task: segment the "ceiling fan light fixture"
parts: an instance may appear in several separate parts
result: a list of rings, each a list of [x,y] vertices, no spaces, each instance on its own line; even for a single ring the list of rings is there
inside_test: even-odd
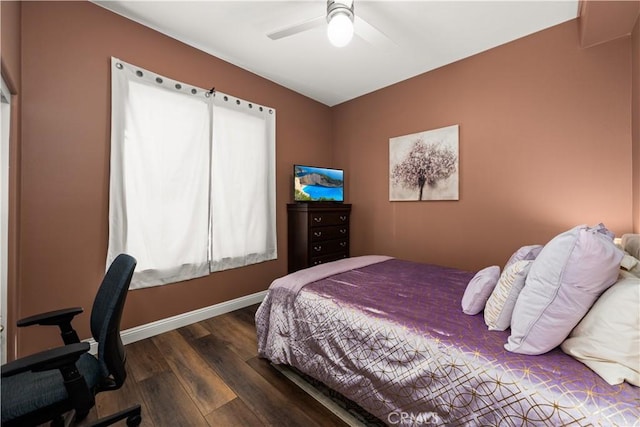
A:
[[[354,17],[353,8],[353,2],[350,7],[341,2],[333,0],[328,0],[327,5],[327,22],[328,20],[327,34],[331,44],[337,47],[342,47],[347,45],[352,39],[354,31],[353,21]]]

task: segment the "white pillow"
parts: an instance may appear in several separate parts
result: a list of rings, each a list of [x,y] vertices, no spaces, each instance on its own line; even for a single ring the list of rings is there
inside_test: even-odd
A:
[[[628,253],[635,258],[640,259],[640,234],[624,234],[621,238],[621,243],[622,249]]]
[[[531,266],[525,285],[516,302],[511,321],[511,333],[505,346],[508,351],[533,355],[545,353],[561,344],[599,296],[616,281],[623,252],[613,244],[613,235],[601,224],[594,227],[578,226],[557,236],[546,244]]]
[[[562,350],[583,363],[593,370],[611,385],[619,384],[626,381],[636,386],[640,386],[640,279],[626,272],[621,272],[619,280],[600,297],[586,315],[561,345]]]
[[[464,314],[475,315],[479,313],[483,310],[490,295],[496,285],[500,275],[500,268],[497,266],[490,266],[479,271],[468,283],[461,301],[461,304]]]
[[[620,266],[620,268],[625,270],[637,277],[640,277],[640,261],[636,258],[625,252],[622,260]]]
[[[506,330],[510,325],[513,311],[517,298],[525,284],[525,280],[533,261],[527,260],[523,260],[514,262],[503,271],[497,284],[487,302],[484,311],[484,319],[489,330]]]

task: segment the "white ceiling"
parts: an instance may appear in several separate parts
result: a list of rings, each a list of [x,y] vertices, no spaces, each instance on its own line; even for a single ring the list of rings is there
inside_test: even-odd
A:
[[[355,0],[355,13],[386,36],[370,42],[357,35],[360,28],[356,25],[356,35],[347,47],[337,48],[328,43],[325,25],[285,38],[271,41],[267,34],[326,14],[326,0],[288,1],[149,1],[94,0],[101,6],[327,105],[332,106],[566,21],[578,17],[578,0],[540,1],[381,1]]]

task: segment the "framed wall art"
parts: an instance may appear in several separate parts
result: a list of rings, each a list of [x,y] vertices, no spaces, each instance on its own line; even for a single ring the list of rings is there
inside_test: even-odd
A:
[[[459,200],[459,124],[446,127],[392,138],[389,141],[390,168],[389,173],[389,201],[453,200]]]

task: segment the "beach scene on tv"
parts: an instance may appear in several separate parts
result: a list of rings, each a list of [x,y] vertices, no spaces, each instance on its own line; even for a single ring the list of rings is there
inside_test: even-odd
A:
[[[344,200],[344,189],[343,170],[294,165],[294,188],[295,190],[294,201],[312,201],[341,202]]]

